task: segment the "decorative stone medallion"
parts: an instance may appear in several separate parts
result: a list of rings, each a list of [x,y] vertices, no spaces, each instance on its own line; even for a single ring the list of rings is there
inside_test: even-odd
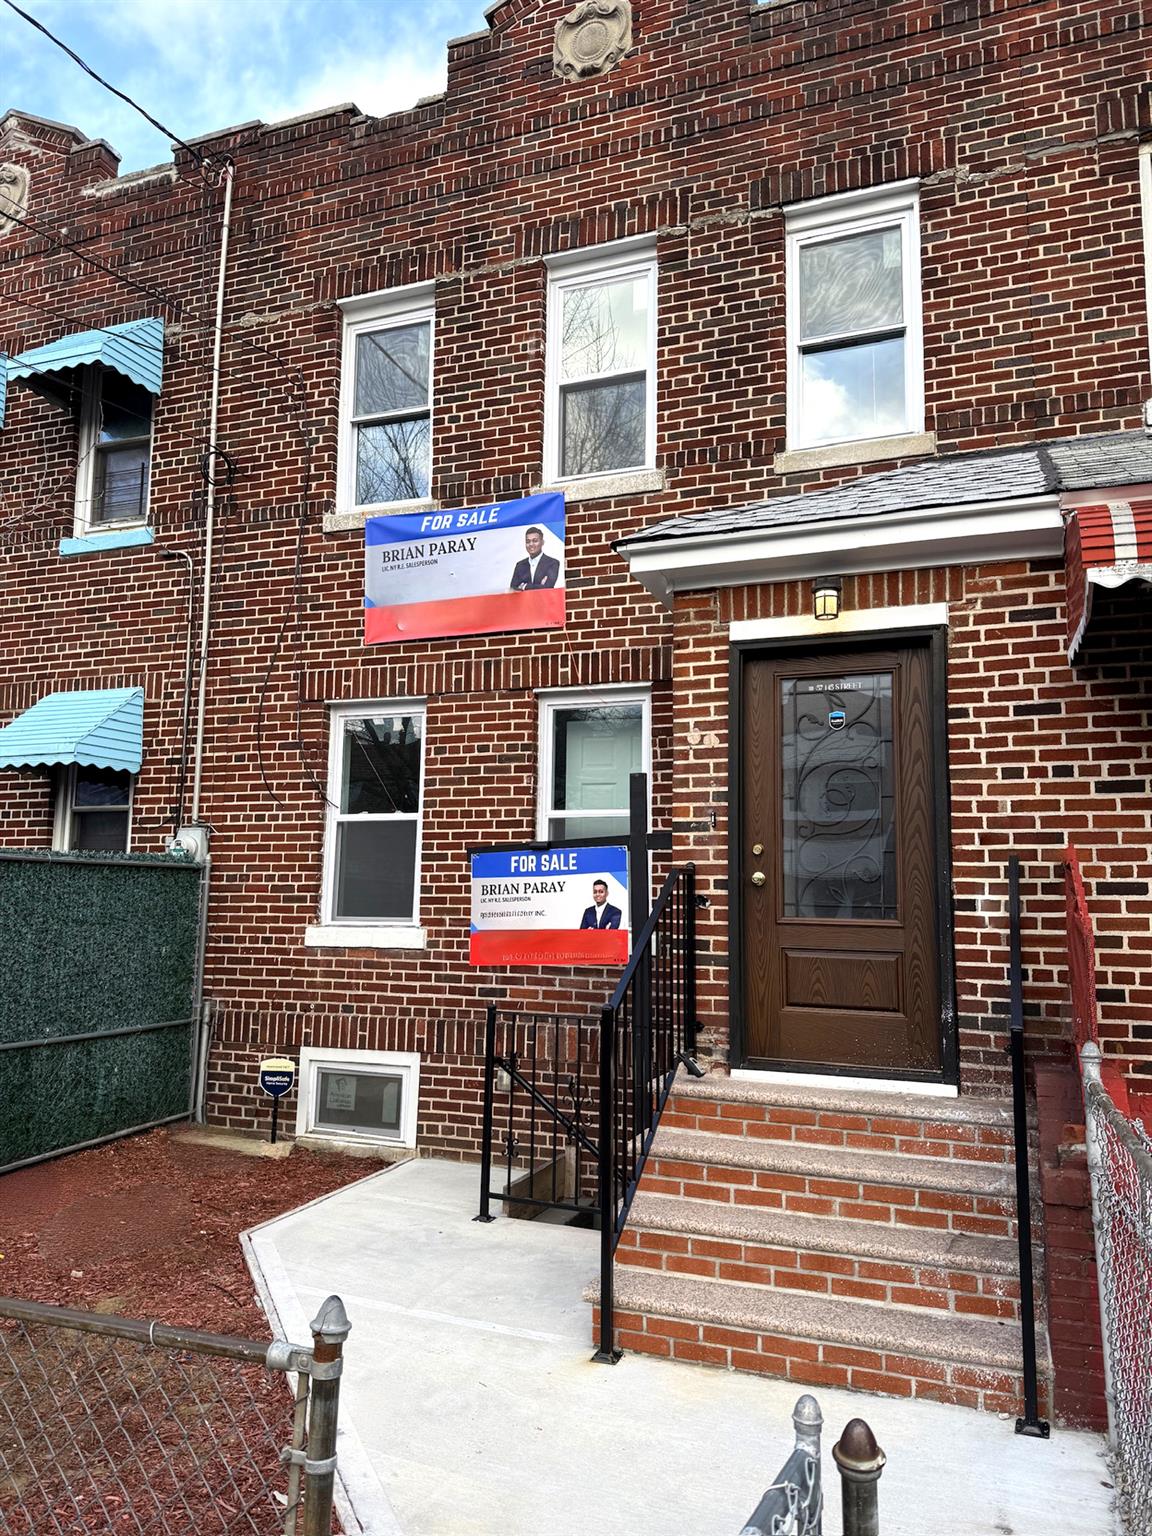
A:
[[[7,233],[14,223],[13,215],[23,219],[27,205],[29,186],[29,173],[27,168],[8,163],[0,164],[0,235]]]
[[[553,57],[554,73],[561,78],[570,80],[603,74],[611,70],[632,47],[632,8],[630,0],[582,0],[556,25]]]

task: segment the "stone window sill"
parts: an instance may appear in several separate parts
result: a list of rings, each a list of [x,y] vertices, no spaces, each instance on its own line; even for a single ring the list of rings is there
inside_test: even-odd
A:
[[[535,494],[550,493],[563,493],[567,502],[617,498],[664,490],[665,478],[663,469],[643,469],[542,486]]]
[[[417,514],[422,512],[439,510],[441,503],[431,500],[398,504],[393,507],[379,507],[370,509],[356,508],[340,511],[326,512],[323,517],[323,529],[325,533],[362,529],[367,518],[379,516]]]
[[[59,556],[66,557],[90,555],[120,549],[146,546],[155,542],[152,528],[137,525],[132,527],[87,534],[61,539],[58,548]]]
[[[936,454],[936,436],[934,431],[779,452],[774,456],[773,470],[779,474],[808,470],[813,470],[907,457],[932,455]]]
[[[305,929],[305,947],[368,948],[387,950],[424,950],[426,946],[426,929],[411,925],[355,925],[326,924],[322,925],[310,925]]]

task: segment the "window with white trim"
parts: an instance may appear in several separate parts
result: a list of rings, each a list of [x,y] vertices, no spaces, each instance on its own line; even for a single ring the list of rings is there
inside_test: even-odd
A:
[[[147,522],[154,400],[152,393],[114,370],[95,363],[84,370],[80,401],[79,438],[75,507],[75,531],[78,535]]]
[[[818,200],[786,209],[788,373],[788,447],[798,449],[922,432],[924,426],[918,187],[913,182]]]
[[[540,754],[538,836],[547,841],[594,837],[628,836],[629,824],[629,780],[632,772],[650,772],[650,696],[646,690],[606,690],[595,693],[565,692],[540,696]]]
[[[365,1051],[347,1048],[302,1047],[299,1058],[300,1087],[297,1103],[296,1136],[324,1137],[345,1142],[383,1143],[415,1148],[417,1135],[420,1061],[419,1053]]]
[[[344,510],[400,506],[427,501],[431,491],[434,312],[430,287],[345,302],[338,472],[338,507]]]
[[[57,784],[53,847],[60,851],[127,852],[130,846],[130,820],[135,778],[129,772],[72,764],[60,769]]]
[[[384,925],[414,925],[418,919],[425,708],[421,705],[390,703],[340,707],[332,710],[323,906],[325,924]]]
[[[653,467],[655,463],[655,421],[657,264],[654,255],[634,251],[554,264],[549,279],[545,448],[545,477],[550,480],[568,480]]]

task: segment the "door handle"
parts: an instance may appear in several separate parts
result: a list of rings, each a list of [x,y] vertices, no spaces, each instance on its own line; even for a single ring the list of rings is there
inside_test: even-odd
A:
[[[751,878],[752,884],[757,887],[762,887],[766,882],[766,875],[761,871],[757,870],[752,873]]]

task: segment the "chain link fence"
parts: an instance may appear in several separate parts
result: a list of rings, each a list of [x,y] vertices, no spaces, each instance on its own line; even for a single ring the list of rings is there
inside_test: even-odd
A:
[[[79,1536],[97,1532],[157,1536],[331,1536],[335,1464],[335,1432],[343,1343],[350,1328],[341,1301],[331,1296],[314,1322],[312,1347],[231,1338],[102,1314],[0,1298],[0,1531],[6,1536]]]
[[[1089,1042],[1082,1051],[1085,1093],[1088,1155],[1099,1282],[1109,1434],[1120,1521],[1128,1536],[1152,1536],[1152,1145],[1141,1128],[1120,1112],[1101,1080],[1099,1047]]]

